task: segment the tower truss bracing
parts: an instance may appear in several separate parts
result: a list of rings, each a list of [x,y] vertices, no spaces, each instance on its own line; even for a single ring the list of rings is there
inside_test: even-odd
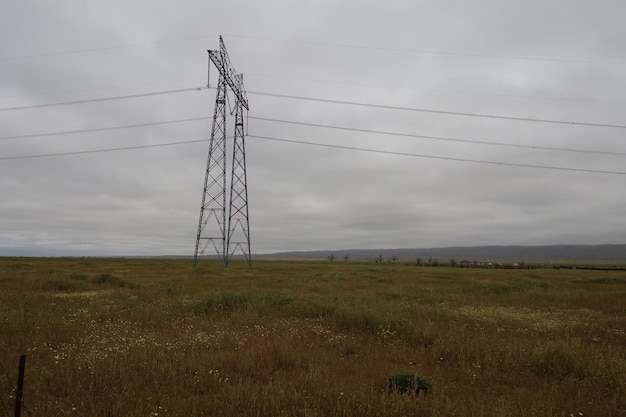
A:
[[[219,37],[220,48],[216,51],[209,50],[209,67],[213,63],[219,72],[219,76],[202,198],[193,263],[197,264],[199,256],[210,250],[217,255],[225,268],[235,254],[241,253],[247,262],[251,264],[251,255],[245,149],[244,109],[249,109],[246,93],[243,84],[243,76],[236,73],[230,62],[222,37]],[[232,147],[232,154],[227,154],[226,122],[227,118],[226,108],[229,90],[234,97],[235,126]]]

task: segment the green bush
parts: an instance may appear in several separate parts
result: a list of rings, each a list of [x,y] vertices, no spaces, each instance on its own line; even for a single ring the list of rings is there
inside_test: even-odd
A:
[[[134,288],[135,286],[131,283],[123,280],[116,276],[109,273],[101,273],[96,277],[95,282],[102,285],[108,285],[120,287],[125,287]]]
[[[562,379],[571,376],[581,380],[590,376],[591,368],[590,364],[581,357],[580,351],[576,352],[577,348],[562,342],[550,342],[540,344],[533,349],[532,356],[532,364],[536,374],[550,378]]]
[[[229,291],[218,291],[211,294],[201,301],[193,306],[192,309],[197,313],[203,313],[205,314],[218,311],[227,312],[232,312],[246,310],[252,303],[252,297],[248,294]]]
[[[386,302],[378,300],[374,302],[358,298],[347,297],[337,301],[337,309],[333,312],[332,319],[339,327],[346,331],[363,331],[372,334],[379,334],[383,329],[394,334],[406,335],[411,332],[413,327],[410,323],[396,307],[393,303]]]
[[[45,291],[66,292],[75,291],[81,286],[78,283],[64,279],[50,279],[45,282],[41,288]]]
[[[79,280],[83,281],[86,280],[87,276],[87,274],[81,272],[77,272],[75,271],[71,273],[70,274],[70,278],[74,279],[75,280]]]
[[[270,307],[280,309],[285,307],[290,304],[294,301],[293,297],[281,294],[275,293],[266,293],[260,295],[259,298],[260,302]]]
[[[396,392],[402,395],[406,393],[412,394],[413,393],[417,396],[420,392],[424,392],[424,395],[429,395],[431,388],[430,383],[425,379],[412,373],[400,373],[391,376],[388,380],[388,395]]]

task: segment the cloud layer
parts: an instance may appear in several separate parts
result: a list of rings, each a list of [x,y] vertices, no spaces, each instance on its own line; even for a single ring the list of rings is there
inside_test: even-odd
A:
[[[219,35],[223,34],[234,67],[243,74],[250,104],[246,144],[252,253],[299,250],[494,245],[595,244],[626,243],[626,193],[622,192],[626,173],[625,111],[626,101],[624,2],[606,0],[597,2],[391,1],[226,2],[218,5],[197,1],[83,2],[71,5],[32,0],[7,2],[0,21],[0,255],[193,255],[216,90],[192,88],[207,86],[207,49],[217,49]],[[217,82],[217,70],[210,68],[211,85]],[[21,157],[82,152],[99,152],[25,158]],[[200,140],[205,141],[178,145],[150,146]],[[198,120],[173,123],[162,122],[194,118]],[[125,97],[101,102],[104,97]],[[40,105],[84,101],[76,104]],[[163,94],[130,97],[155,92]]]

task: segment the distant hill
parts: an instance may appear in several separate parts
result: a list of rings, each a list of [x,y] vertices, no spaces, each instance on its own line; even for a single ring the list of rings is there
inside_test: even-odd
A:
[[[465,260],[479,260],[496,262],[564,261],[587,262],[626,262],[626,245],[552,245],[548,246],[487,246],[410,249],[359,249],[304,251],[283,252],[260,256],[271,258],[327,258],[332,252],[340,262],[344,256],[348,255],[352,261],[359,260],[375,260],[380,254],[385,261],[396,255],[398,261],[415,261],[418,257],[425,261],[431,258],[446,262],[453,258],[457,261]]]

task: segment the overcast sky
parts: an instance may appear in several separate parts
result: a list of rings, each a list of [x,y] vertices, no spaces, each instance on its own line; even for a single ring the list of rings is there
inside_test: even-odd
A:
[[[294,0],[248,1],[4,0],[0,18],[0,255],[193,255],[216,91],[207,87],[208,49],[218,49],[219,34],[223,35],[234,68],[243,75],[250,106],[247,123],[246,152],[252,252],[364,248],[422,248],[450,246],[626,243],[626,2],[619,0],[432,1]],[[191,141],[183,144],[89,153],[84,152]],[[218,81],[215,67],[210,72],[212,87]],[[229,117],[227,131],[234,131],[233,119]]]

